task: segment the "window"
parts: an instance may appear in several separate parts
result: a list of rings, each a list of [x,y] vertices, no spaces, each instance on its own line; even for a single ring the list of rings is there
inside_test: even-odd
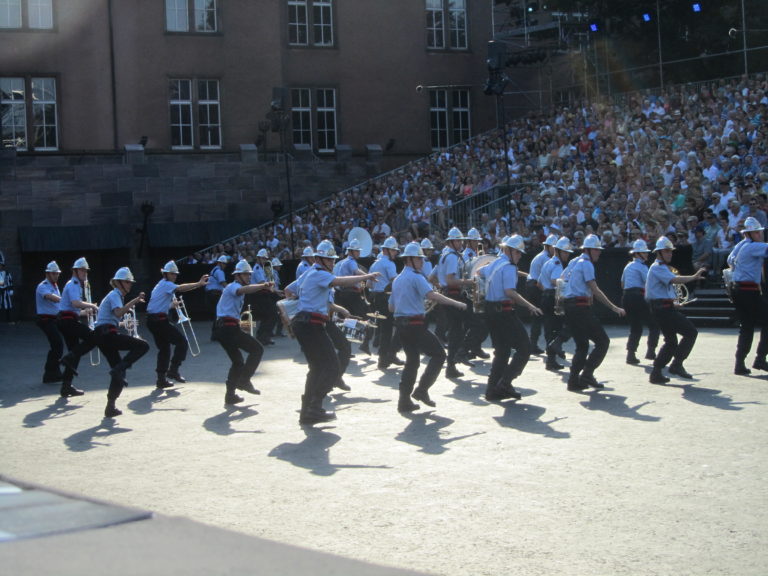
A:
[[[328,47],[334,45],[333,0],[288,0],[288,30],[289,44],[296,46],[311,46]]]
[[[431,49],[443,49],[464,50],[468,49],[466,0],[425,0],[426,16],[427,47]],[[448,24],[448,35],[446,38],[446,20]]]
[[[56,81],[52,78],[17,78],[1,77],[0,82],[0,125],[2,129],[1,138],[4,146],[23,150],[33,149],[39,151],[58,150],[58,131]],[[28,125],[32,127],[31,134],[27,130]]]
[[[214,33],[219,31],[217,4],[217,0],[171,0],[165,0],[166,12],[166,30],[170,32]]]
[[[169,84],[170,92],[170,111],[171,145],[173,149],[192,149],[196,146],[202,149],[216,149],[221,148],[221,139],[220,98],[219,82],[215,80],[208,80],[172,79]],[[194,139],[195,127],[197,132],[197,144]],[[196,127],[193,120],[194,117],[198,118]]]
[[[291,93],[291,113],[293,144],[306,144],[311,145],[319,152],[323,153],[334,152],[337,141],[337,117],[336,94],[335,89],[320,88],[316,89],[302,88],[292,88]]]
[[[469,89],[456,89],[454,90],[430,90],[430,136],[431,146],[433,150],[443,149],[467,139],[471,136]]]
[[[0,0],[0,29],[52,30],[53,26],[53,0]]]

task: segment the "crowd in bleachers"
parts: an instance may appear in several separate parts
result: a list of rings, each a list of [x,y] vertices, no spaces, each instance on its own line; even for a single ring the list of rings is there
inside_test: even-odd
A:
[[[393,233],[401,244],[428,236],[439,249],[446,229],[452,225],[450,207],[458,201],[510,182],[519,192],[493,214],[483,214],[476,224],[490,250],[508,233],[520,234],[535,248],[552,229],[569,236],[578,246],[582,237],[596,232],[607,247],[626,247],[640,237],[652,244],[659,235],[667,235],[677,244],[692,244],[694,255],[719,266],[739,236],[744,219],[752,214],[765,226],[768,201],[768,82],[763,74],[747,78],[723,80],[692,86],[670,86],[659,94],[632,94],[619,103],[584,103],[576,107],[562,107],[549,114],[533,114],[506,123],[506,142],[500,129],[490,132],[312,204],[294,213],[293,255],[287,216],[195,255],[192,260],[212,263],[221,253],[251,261],[262,246],[281,259],[298,258],[304,248],[330,238],[342,252],[350,229],[361,226],[370,232],[375,246]]]

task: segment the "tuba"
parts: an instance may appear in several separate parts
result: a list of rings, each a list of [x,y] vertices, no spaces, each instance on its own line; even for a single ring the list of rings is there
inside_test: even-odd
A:
[[[95,347],[90,352],[90,362],[91,366],[96,366],[100,365],[101,359],[99,348]],[[84,283],[84,293],[85,301],[92,304],[92,299],[90,283],[87,279]],[[95,329],[95,318],[93,312],[89,310],[87,316],[88,329],[92,331]]]
[[[684,306],[693,302],[697,300],[696,298],[691,298],[691,295],[686,285],[684,284],[677,284],[678,283],[672,285],[676,296],[675,300],[677,301],[674,303],[678,306]],[[675,275],[679,275],[679,271],[675,267],[669,266],[670,271],[674,273]]]
[[[180,326],[182,333],[188,344],[190,354],[194,357],[198,356],[201,351],[198,341],[191,322],[191,318],[188,316],[186,306],[182,296],[177,296],[173,301],[178,317],[177,325]]]
[[[240,319],[240,327],[242,331],[248,334],[253,338],[254,329],[254,325],[252,313],[250,304],[248,305],[245,311],[242,312]]]
[[[469,276],[474,281],[471,297],[475,312],[483,312],[484,310],[487,287],[487,279],[482,279],[479,275],[479,271],[483,268],[489,265],[496,260],[496,256],[483,254],[482,243],[478,248],[478,256],[472,260],[472,264],[470,269]]]
[[[722,277],[724,285],[729,301],[733,304],[733,290],[734,286],[733,275],[733,268],[726,268],[722,270]]]

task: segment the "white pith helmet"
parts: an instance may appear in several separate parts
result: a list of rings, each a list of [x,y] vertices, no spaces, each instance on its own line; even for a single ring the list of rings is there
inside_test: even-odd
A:
[[[655,246],[654,251],[658,251],[666,249],[674,250],[675,248],[671,240],[667,236],[663,236],[658,238]]]
[[[387,249],[398,250],[399,252],[399,247],[397,241],[394,237],[390,236],[382,243],[381,247]]]
[[[581,248],[582,250],[587,249],[597,249],[602,250],[603,248],[600,238],[594,234],[589,234],[584,240]]]
[[[479,232],[476,228],[472,227],[468,232],[467,235],[467,239],[470,240],[480,240],[481,236]]]
[[[466,239],[458,227],[454,227],[449,230],[445,241],[458,240],[462,240]]]
[[[77,259],[74,263],[72,267],[74,269],[82,269],[89,270],[90,268],[88,264],[88,263],[84,257],[82,257]]]
[[[269,258],[269,254],[267,250],[268,249],[262,248],[257,253],[257,257],[268,259]]]
[[[316,249],[313,255],[317,257],[336,259],[338,258],[334,247],[332,243],[328,240],[323,240],[318,244]]]
[[[422,249],[425,250],[434,250],[434,247],[432,243],[428,238],[424,238],[421,242],[420,244]]]
[[[415,242],[411,242],[406,245],[403,251],[400,255],[401,258],[414,257],[425,258],[422,248],[419,243]]]
[[[168,261],[163,267],[161,270],[162,273],[170,273],[179,274],[179,270],[178,267],[174,261]]]
[[[352,250],[355,250],[359,252],[361,249],[360,243],[358,239],[357,238],[353,238],[348,244],[346,251],[347,253]]]
[[[242,274],[248,273],[248,274],[252,273],[252,269],[250,264],[245,260],[240,260],[236,265],[234,270],[233,275]]]
[[[651,252],[646,243],[643,239],[639,239],[633,242],[632,247],[629,252],[630,254],[641,253],[646,253]]]
[[[556,249],[561,250],[565,252],[572,253],[573,249],[570,239],[564,236],[559,239],[558,240],[555,246]]]
[[[303,249],[302,256],[303,258],[312,257],[313,257],[314,253],[311,247],[309,246],[308,246]]]
[[[227,264],[229,261],[229,256],[225,255],[221,255],[216,261],[219,263],[222,263]]]
[[[516,234],[507,238],[503,245],[505,247],[514,249],[524,254],[525,252],[525,243],[523,238]]]
[[[114,277],[111,279],[117,281],[117,280],[122,281],[135,282],[134,276],[131,271],[128,267],[121,267],[116,271]]]
[[[757,219],[753,217],[749,217],[745,219],[744,226],[742,233],[743,234],[750,232],[763,231],[765,227],[762,227]]]
[[[282,266],[282,262],[276,257],[272,259],[271,263],[273,268],[280,267]]]
[[[61,271],[56,261],[52,261],[47,264],[45,271],[47,273],[60,273]]]
[[[559,236],[555,234],[549,234],[543,243],[543,245],[550,246],[554,247],[557,243]]]

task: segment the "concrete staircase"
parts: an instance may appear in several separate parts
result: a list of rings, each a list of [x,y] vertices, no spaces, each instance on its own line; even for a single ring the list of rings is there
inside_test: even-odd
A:
[[[708,281],[703,287],[694,289],[692,298],[697,299],[682,308],[683,313],[698,327],[716,327],[725,328],[738,326],[735,308],[730,301],[722,282],[718,281]]]

